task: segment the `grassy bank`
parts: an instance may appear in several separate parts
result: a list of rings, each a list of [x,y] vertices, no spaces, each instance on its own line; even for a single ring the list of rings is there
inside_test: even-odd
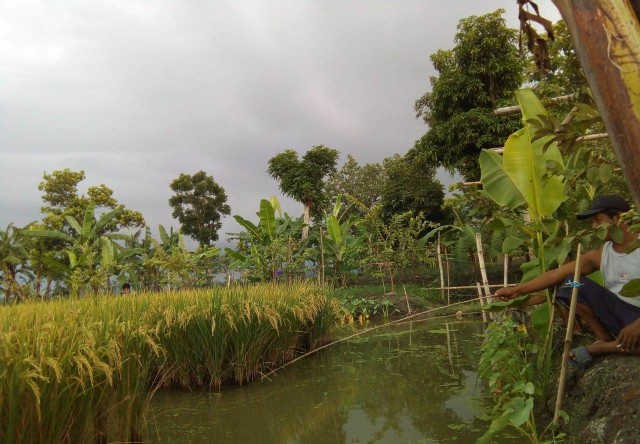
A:
[[[289,285],[262,285],[176,292],[139,294],[125,297],[99,297],[28,304],[0,308],[0,441],[17,443],[106,442],[109,429],[109,441],[138,440],[144,427],[144,414],[153,389],[162,386],[192,388],[206,386],[217,388],[228,382],[246,383],[265,369],[291,359],[296,354],[313,348],[325,339],[327,330],[335,321],[336,303],[311,284],[300,283]]]

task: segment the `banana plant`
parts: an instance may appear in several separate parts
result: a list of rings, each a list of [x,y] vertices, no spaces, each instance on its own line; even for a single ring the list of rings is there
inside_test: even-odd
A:
[[[538,122],[548,119],[547,112],[531,89],[522,89],[515,92],[521,108],[524,127],[511,135],[506,142],[502,156],[493,151],[483,150],[480,156],[481,180],[485,193],[494,201],[512,212],[522,214],[520,219],[507,217],[495,218],[492,223],[494,230],[504,230],[503,253],[527,243],[536,251],[537,257],[529,263],[524,265],[525,279],[529,279],[545,271],[551,263],[556,264],[568,254],[571,244],[557,241],[560,228],[560,221],[553,219],[554,214],[565,200],[565,177],[555,173],[565,169],[562,155],[552,134],[538,134],[535,129],[541,126]],[[544,337],[544,346],[538,355],[537,366],[539,372],[544,376],[542,381],[549,381],[552,333],[549,327],[552,315],[551,296],[547,290],[547,303],[536,309],[532,316],[533,327]],[[522,398],[516,397],[509,403],[509,396],[505,394],[502,400],[505,411],[503,416],[494,420],[489,431],[479,442],[489,439],[491,435],[509,424],[508,416],[516,414],[525,422],[531,414],[534,399],[529,396],[526,406]],[[499,302],[489,306],[493,309],[520,306],[529,296],[524,296],[508,302]],[[543,382],[542,393],[546,392],[547,382]],[[517,400],[521,406],[510,405]]]
[[[551,218],[566,199],[564,177],[552,172],[564,169],[563,157],[551,133],[541,136],[536,134],[536,122],[547,117],[547,112],[531,89],[522,89],[515,92],[521,108],[524,127],[511,135],[505,144],[503,155],[489,150],[483,150],[479,159],[482,173],[481,180],[484,190],[496,203],[515,212],[519,212],[531,221],[526,224],[523,220],[504,218],[494,220],[494,229],[505,229],[506,233],[503,248],[504,253],[533,239],[537,256],[529,266],[525,279],[529,279],[545,271],[551,261],[557,263],[558,258],[546,258],[544,253],[549,253],[554,246],[557,232],[558,234],[560,221]],[[557,253],[566,257],[566,244]]]
[[[282,212],[278,199],[274,196],[270,200],[262,199],[257,214],[259,223],[255,224],[239,215],[234,215],[234,219],[247,231],[238,235],[243,252],[229,248],[225,248],[226,254],[234,259],[231,267],[241,269],[253,274],[255,278],[264,279],[274,279],[284,267],[293,264],[305,245],[293,240],[293,236],[299,233],[304,225],[302,217],[294,219],[287,214]]]
[[[356,245],[361,242],[361,238],[352,235],[350,230],[360,221],[355,215],[351,215],[346,221],[341,223],[339,218],[341,207],[341,195],[339,195],[330,214],[325,214],[325,220],[327,232],[327,237],[324,244],[328,248],[334,259],[334,272],[340,275],[343,285],[345,284],[346,276],[342,267],[346,260],[349,253],[354,251]]]
[[[21,232],[26,236],[61,240],[67,243],[65,250],[67,258],[66,262],[51,260],[58,263],[51,265],[62,272],[71,285],[72,293],[77,295],[82,294],[90,287],[96,294],[101,287],[105,286],[110,275],[110,270],[114,262],[116,247],[113,239],[117,237],[116,233],[100,235],[101,230],[122,211],[121,207],[103,215],[96,221],[94,214],[96,206],[95,202],[90,202],[85,211],[82,223],[70,216],[65,217],[74,233],[70,234],[57,230],[44,230],[28,229]]]

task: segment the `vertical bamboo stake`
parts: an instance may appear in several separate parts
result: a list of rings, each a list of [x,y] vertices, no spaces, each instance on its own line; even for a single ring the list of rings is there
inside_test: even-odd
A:
[[[406,303],[409,316],[410,315],[412,314],[412,313],[408,299],[407,290],[406,292],[406,288],[403,284],[403,287],[405,298]]]
[[[440,233],[438,233],[437,250],[437,255],[440,274],[440,278],[441,296],[442,300],[444,300],[444,278],[442,261],[441,252],[441,248]]]
[[[485,265],[484,256],[481,237],[481,233],[476,233],[476,241],[478,254],[478,258],[484,289],[485,295],[489,303],[493,302],[492,301],[491,293],[490,289]]]
[[[508,272],[509,262],[509,258],[508,254],[505,254],[504,257],[504,287],[507,287],[508,285]]]
[[[577,301],[578,291],[578,286],[573,286],[571,295],[570,308],[568,316],[564,346],[558,390],[554,414],[553,424],[557,425],[564,395],[566,380],[566,374],[569,355],[571,346]],[[576,259],[576,264],[574,274],[574,283],[579,282],[580,276],[581,246],[582,245],[578,244]]]
[[[484,297],[481,285],[478,281],[476,284],[477,286],[478,298],[479,296],[480,303],[482,307],[485,305]],[[486,311],[482,310],[483,323],[487,323],[488,322],[487,315]]]
[[[324,257],[323,236],[323,232],[321,227],[319,231],[320,233],[320,245],[321,263],[321,267],[319,275],[319,279],[320,281],[319,283],[322,288],[324,288],[325,280],[325,270]]]
[[[444,250],[444,254],[446,270],[447,292],[447,304],[451,306],[450,295],[451,288],[450,285],[450,276],[449,263],[449,259],[448,252],[446,246],[445,246]]]

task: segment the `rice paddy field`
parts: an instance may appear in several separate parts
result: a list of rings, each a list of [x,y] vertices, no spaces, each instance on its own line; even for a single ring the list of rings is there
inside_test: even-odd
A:
[[[245,384],[263,372],[323,343],[339,312],[338,303],[313,284],[300,282],[291,284],[267,284],[160,293],[143,293],[123,297],[101,296],[0,307],[0,442],[27,443],[73,443],[142,440],[145,428],[145,414],[154,391],[161,387],[192,388],[210,387],[217,389],[228,383]]]

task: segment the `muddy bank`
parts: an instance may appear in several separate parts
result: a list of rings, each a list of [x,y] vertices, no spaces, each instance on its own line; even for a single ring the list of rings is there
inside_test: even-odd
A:
[[[590,367],[573,371],[568,378],[566,395],[563,408],[570,416],[569,423],[563,426],[563,430],[577,442],[592,444],[613,443],[617,444],[640,443],[640,357],[616,356],[608,356],[597,360]]]

